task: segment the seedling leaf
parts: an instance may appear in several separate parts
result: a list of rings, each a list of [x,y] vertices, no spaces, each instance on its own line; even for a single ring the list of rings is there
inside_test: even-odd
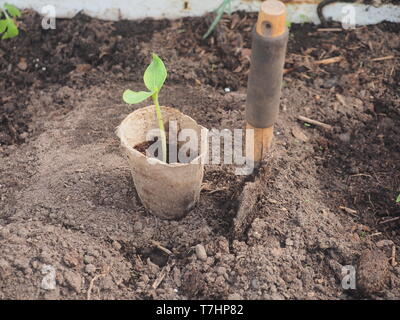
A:
[[[167,75],[167,71],[163,62],[156,54],[152,54],[152,62],[147,68],[144,74],[144,82],[148,90],[150,90],[152,93],[159,92],[163,85],[166,79]]]
[[[20,17],[21,15],[21,13],[19,9],[14,6],[10,4],[6,3],[5,5],[4,3],[4,7],[8,12],[11,16],[16,17]]]
[[[400,203],[400,194],[399,194],[396,200],[396,203]]]
[[[166,136],[164,124],[160,106],[158,98],[159,91],[160,91],[166,79],[167,75],[167,71],[163,62],[156,54],[152,54],[152,61],[146,70],[143,77],[145,85],[151,92],[146,92],[142,91],[138,92],[135,92],[129,89],[125,91],[123,95],[123,99],[126,103],[131,104],[135,104],[140,102],[150,97],[151,96],[155,105],[156,113],[157,118],[160,130],[160,136],[162,144],[162,161],[167,162],[167,149]]]
[[[2,33],[6,30],[7,26],[7,21],[5,20],[0,20],[0,33]]]
[[[4,34],[3,33],[2,39],[6,39],[14,37],[18,35],[19,33],[19,31],[13,20],[10,18],[8,18],[4,20],[6,22],[7,30]]]
[[[130,104],[134,104],[139,103],[145,100],[154,94],[152,93],[154,92],[148,92],[142,91],[136,92],[129,89],[127,89],[123,94],[123,99],[126,103]]]

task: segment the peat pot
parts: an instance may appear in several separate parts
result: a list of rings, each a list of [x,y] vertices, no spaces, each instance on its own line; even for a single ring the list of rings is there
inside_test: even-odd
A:
[[[195,120],[175,109],[167,107],[161,107],[163,119],[167,134],[170,123],[176,123],[177,133],[184,129],[189,129],[195,133],[198,149],[197,154],[185,163],[165,163],[156,158],[148,156],[137,150],[135,146],[145,143],[148,132],[153,129],[158,130],[155,106],[148,106],[134,111],[125,118],[117,129],[117,134],[120,139],[122,148],[128,157],[128,161],[134,184],[140,199],[145,208],[153,214],[163,219],[178,219],[183,217],[195,206],[199,199],[204,170],[204,161],[207,155],[207,129],[197,124]],[[178,149],[184,142],[178,142]]]

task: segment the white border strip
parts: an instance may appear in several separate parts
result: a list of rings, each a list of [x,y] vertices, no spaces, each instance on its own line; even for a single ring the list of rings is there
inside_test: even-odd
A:
[[[29,8],[41,13],[42,8],[48,5],[53,5],[56,10],[57,17],[62,18],[71,18],[80,11],[90,16],[106,20],[114,20],[125,19],[132,20],[150,17],[158,19],[163,18],[173,19],[190,16],[200,16],[215,9],[222,0],[100,0],[5,0],[0,0],[0,5],[8,1],[19,8]],[[360,4],[353,4],[355,8],[356,20],[357,25],[375,24],[385,20],[393,22],[400,22],[400,5],[387,4],[377,7]],[[295,23],[310,22],[318,24],[319,20],[316,11],[317,4],[295,3],[287,4],[288,12],[288,21]],[[254,0],[232,0],[232,10],[243,10],[253,12],[258,11],[261,2]],[[344,15],[341,9],[349,3],[335,3],[329,5],[324,8],[325,17],[330,18],[336,21],[341,21]]]

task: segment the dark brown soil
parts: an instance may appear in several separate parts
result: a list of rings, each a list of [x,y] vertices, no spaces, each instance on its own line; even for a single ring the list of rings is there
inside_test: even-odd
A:
[[[250,34],[256,15],[239,12],[224,18],[215,33],[205,41],[201,39],[209,24],[211,17],[182,19],[174,21],[134,21],[106,22],[79,15],[70,20],[57,20],[57,30],[42,30],[40,16],[26,11],[23,15],[20,37],[0,43],[0,299],[183,299],[187,298],[304,299],[400,298],[400,267],[392,253],[399,250],[400,205],[394,202],[400,191],[400,125],[399,68],[400,46],[399,25],[388,23],[339,32],[321,32],[311,25],[292,25],[289,42],[280,115],[275,128],[275,144],[267,162],[253,177],[237,176],[233,165],[207,165],[200,202],[188,216],[180,221],[162,221],[146,212],[136,194],[126,161],[120,150],[115,128],[132,109],[122,102],[122,92],[127,88],[142,89],[142,74],[153,52],[157,52],[165,62],[170,74],[160,97],[162,104],[179,109],[207,128],[243,128],[247,78],[251,45]],[[362,290],[344,290],[341,285],[342,265],[358,266],[362,265]],[[56,289],[46,291],[41,285],[46,264],[56,270]],[[330,131],[317,126],[308,126],[297,120],[299,114],[333,126]],[[197,257],[195,248],[199,243],[205,247],[207,259]],[[368,265],[382,266],[382,270],[370,278]],[[324,65],[320,60],[340,56],[339,62]],[[364,254],[378,248],[381,254]]]
[[[156,141],[147,141],[143,142],[134,146],[134,148],[140,152],[144,155],[146,155],[146,152],[149,147]],[[158,156],[158,153],[155,155]]]

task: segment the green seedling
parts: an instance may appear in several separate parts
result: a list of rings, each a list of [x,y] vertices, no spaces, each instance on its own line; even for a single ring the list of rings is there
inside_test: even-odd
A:
[[[12,5],[7,3],[0,7],[0,35],[2,34],[1,38],[4,39],[12,38],[18,35],[19,31],[15,22],[16,18],[21,16],[21,13],[19,9]]]
[[[224,13],[232,14],[231,13],[232,10],[231,5],[231,1],[233,0],[223,0],[223,1],[220,5],[215,11],[215,15],[216,15],[214,20],[210,26],[207,32],[203,35],[203,39],[206,39],[213,31],[222,17]]]
[[[166,162],[167,158],[167,151],[166,134],[163,120],[158,98],[161,89],[167,77],[167,71],[165,66],[162,60],[154,53],[152,56],[152,61],[145,71],[143,78],[145,85],[149,91],[138,91],[136,92],[129,89],[125,90],[123,94],[123,99],[126,103],[131,104],[136,104],[141,102],[145,100],[151,96],[156,109],[156,114],[159,126],[160,131],[160,135],[162,147],[162,161]]]
[[[396,203],[400,203],[400,194],[399,194],[396,200]]]

